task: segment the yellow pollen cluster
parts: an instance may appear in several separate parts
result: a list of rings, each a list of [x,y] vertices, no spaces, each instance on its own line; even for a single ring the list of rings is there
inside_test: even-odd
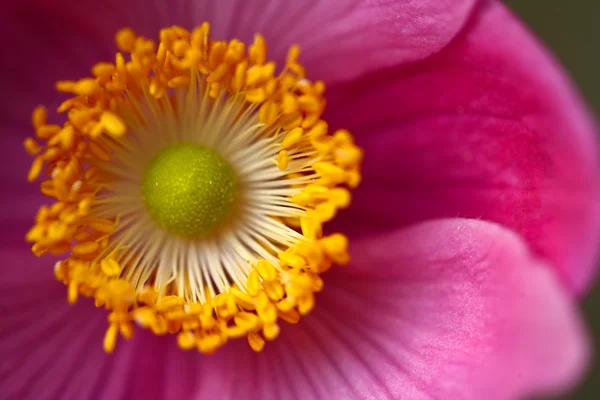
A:
[[[112,353],[119,335],[128,340],[133,334],[133,321],[158,335],[177,334],[178,345],[185,350],[195,348],[204,353],[211,353],[233,338],[246,337],[252,349],[260,352],[266,341],[278,337],[280,319],[294,324],[314,307],[314,294],[324,288],[320,275],[334,264],[349,262],[347,237],[337,233],[324,236],[322,226],[350,203],[350,189],[359,185],[362,154],[348,131],[339,130],[330,135],[327,123],[321,118],[325,105],[323,82],[306,80],[304,67],[298,62],[299,47],[291,46],[283,69],[277,74],[275,64],[267,60],[267,45],[260,34],[249,47],[237,40],[217,41],[209,40],[209,24],[205,23],[190,31],[175,25],[161,30],[159,45],[127,28],[117,32],[116,41],[119,50],[113,63],[99,63],[92,67],[93,77],[56,83],[57,90],[72,94],[56,110],[66,121],[61,125],[49,123],[46,109],[39,105],[31,115],[36,137],[25,139],[24,148],[35,157],[28,176],[30,183],[42,176],[41,192],[54,200],[53,205],[41,207],[26,239],[33,244],[32,251],[38,256],[48,253],[69,255],[55,265],[55,276],[68,287],[68,302],[73,303],[81,296],[94,298],[96,306],[110,311],[103,349]],[[204,82],[208,97],[242,96],[248,109],[257,114],[260,122],[282,137],[279,154],[271,161],[284,172],[299,148],[319,158],[312,166],[310,183],[301,185],[290,200],[302,211],[302,216],[277,219],[301,234],[304,238],[276,255],[279,265],[262,259],[253,264],[245,286],[233,284],[227,291],[210,296],[203,302],[195,302],[180,296],[175,283],[165,288],[156,288],[151,276],[141,290],[123,276],[137,257],[123,257],[131,249],[112,246],[114,232],[121,228],[119,217],[105,219],[95,214],[95,206],[111,175],[102,165],[112,162],[114,145],[128,135],[127,115],[140,114],[139,100],[147,96],[176,102],[173,91],[190,87],[198,77]]]

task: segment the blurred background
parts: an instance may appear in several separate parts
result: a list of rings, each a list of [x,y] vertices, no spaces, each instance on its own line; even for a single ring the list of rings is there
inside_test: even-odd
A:
[[[600,14],[600,0],[506,0],[506,2],[553,51],[569,72],[593,111],[600,117],[600,25],[598,21]],[[579,388],[572,394],[557,400],[571,399],[576,400],[600,400],[600,285],[584,299],[582,306],[592,331],[596,346],[594,367]]]

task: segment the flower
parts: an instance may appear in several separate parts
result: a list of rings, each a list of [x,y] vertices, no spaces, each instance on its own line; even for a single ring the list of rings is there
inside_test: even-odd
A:
[[[598,157],[593,124],[559,68],[501,4],[494,1],[456,0],[451,8],[437,0],[372,2],[184,1],[154,3],[72,1],[59,10],[42,0],[9,6],[2,29],[3,47],[13,62],[2,66],[2,86],[11,99],[2,107],[3,153],[3,216],[1,347],[3,358],[0,392],[7,398],[31,399],[200,398],[480,398],[507,399],[565,390],[580,376],[587,362],[586,337],[574,303],[591,283],[600,227]],[[351,206],[325,227],[330,232],[342,232],[350,238],[352,262],[323,274],[324,290],[316,296],[316,308],[296,325],[281,324],[279,337],[256,354],[241,340],[229,341],[212,356],[182,351],[171,337],[159,337],[142,328],[107,356],[100,344],[105,336],[106,314],[84,300],[68,306],[63,285],[54,281],[48,258],[35,259],[21,242],[42,199],[22,178],[30,160],[15,151],[32,130],[27,123],[32,107],[42,102],[54,110],[65,99],[55,96],[52,85],[57,80],[82,78],[94,63],[113,59],[112,34],[127,25],[147,37],[155,37],[158,29],[176,24],[191,28],[205,20],[211,23],[211,37],[252,42],[254,33],[262,33],[276,62],[284,62],[290,44],[298,43],[303,50],[301,60],[310,75],[327,83],[327,120],[330,127],[350,129],[365,154],[361,186],[354,192]]]

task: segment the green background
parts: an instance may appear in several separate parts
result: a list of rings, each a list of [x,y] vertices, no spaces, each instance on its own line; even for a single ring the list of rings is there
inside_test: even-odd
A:
[[[505,2],[517,12],[530,28],[536,32],[541,39],[547,43],[570,73],[596,115],[600,115],[600,0],[509,0]],[[594,338],[596,347],[595,359],[600,361],[600,312],[600,287],[598,287],[583,301],[583,308]],[[600,399],[600,366],[596,360],[593,368],[579,388],[572,394],[561,399],[587,400]]]

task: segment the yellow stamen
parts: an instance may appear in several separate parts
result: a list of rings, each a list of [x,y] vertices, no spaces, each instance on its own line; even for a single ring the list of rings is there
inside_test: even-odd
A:
[[[66,120],[62,125],[48,123],[47,109],[38,105],[31,116],[35,137],[24,140],[25,150],[35,157],[27,178],[30,182],[44,176],[39,190],[56,201],[53,205],[41,207],[26,237],[36,255],[70,253],[55,266],[55,277],[67,286],[67,300],[74,304],[80,296],[93,298],[96,305],[110,311],[103,345],[106,352],[114,351],[119,335],[128,340],[134,334],[133,322],[157,335],[174,334],[181,349],[212,353],[231,339],[245,337],[253,350],[262,351],[266,341],[278,338],[281,320],[293,324],[315,307],[315,293],[324,289],[320,275],[333,265],[349,263],[347,238],[339,232],[323,237],[323,225],[351,203],[349,190],[360,183],[360,165],[363,155],[346,130],[329,133],[329,126],[321,117],[325,107],[324,82],[307,80],[298,45],[290,48],[283,70],[278,73],[275,63],[268,60],[266,40],[258,33],[250,46],[234,39],[228,42],[210,40],[208,22],[190,31],[176,25],[160,30],[158,44],[125,27],[115,35],[118,52],[113,62],[102,62],[91,67],[93,77],[56,82],[56,90],[72,95],[57,110]],[[250,137],[239,164],[256,150],[247,146],[264,143],[263,153],[270,156],[257,164],[268,169],[245,186],[255,185],[260,197],[238,207],[224,229],[236,229],[236,220],[246,208],[259,207],[247,225],[265,229],[265,235],[248,245],[234,243],[243,256],[229,259],[222,243],[205,238],[175,238],[156,227],[155,220],[142,209],[134,210],[144,216],[137,219],[121,211],[121,204],[141,197],[141,188],[119,190],[132,180],[140,179],[149,158],[131,151],[142,140],[157,153],[162,143],[171,143],[189,132],[202,131],[208,123],[236,134],[233,139]],[[168,248],[198,243],[205,239],[211,252],[223,251],[224,257],[191,251],[166,260]],[[152,129],[162,135],[156,143],[144,135]],[[254,240],[254,230],[244,240]],[[213,142],[223,139],[215,135]]]

